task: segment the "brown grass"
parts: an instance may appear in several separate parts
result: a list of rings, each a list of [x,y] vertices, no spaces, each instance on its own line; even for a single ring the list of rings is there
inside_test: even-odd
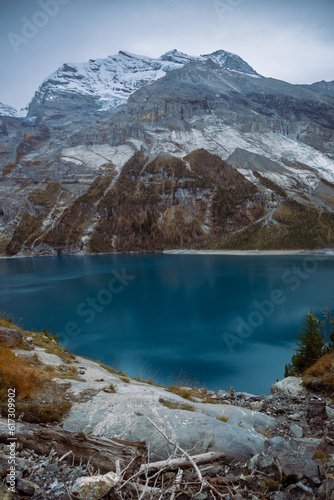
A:
[[[314,451],[314,458],[317,459],[321,460],[322,462],[326,463],[328,462],[330,458],[330,454],[328,446],[325,444],[321,445],[321,443]]]
[[[153,381],[151,380],[145,380],[139,377],[133,377],[133,379],[139,382],[144,383],[150,385],[155,385]]]
[[[162,405],[170,409],[174,409],[191,411],[195,411],[195,410],[194,406],[186,405],[179,404],[168,401],[161,398],[159,401]]]
[[[15,389],[17,396],[23,399],[32,397],[37,391],[40,381],[40,376],[38,370],[30,366],[22,360],[15,356],[9,348],[5,347],[0,347],[0,377],[1,381],[0,390],[0,397],[5,397],[9,388]]]
[[[266,479],[266,480],[262,482],[261,487],[262,492],[266,494],[270,492],[278,491],[279,489],[279,483],[276,481],[272,479]]]
[[[191,398],[191,390],[185,389],[181,387],[177,386],[169,386],[168,389],[169,391],[182,397],[185,399],[190,400]]]
[[[25,422],[32,423],[59,423],[62,419],[69,411],[71,408],[71,403],[68,401],[61,401],[56,404],[42,404],[39,402],[33,402],[26,404],[19,404],[17,408],[17,413],[24,413],[23,419]]]
[[[112,374],[119,374],[122,373],[118,371],[114,368],[104,364],[105,363],[99,362],[98,361],[99,366],[107,371]],[[94,361],[90,358],[85,357],[85,359],[90,359],[88,360]]]
[[[217,420],[221,421],[225,423],[227,423],[229,419],[229,417],[221,416],[223,417],[217,417],[216,416]]]
[[[20,330],[20,328],[14,324],[13,323],[12,319],[9,317],[6,318],[2,316],[0,316],[0,326],[6,328],[18,330]]]
[[[334,390],[334,353],[330,353],[322,357],[303,374],[303,381],[305,386],[321,392],[322,390],[326,393],[332,393]]]
[[[7,394],[9,388],[15,389],[15,418],[21,417],[23,421],[31,423],[58,423],[67,414],[71,407],[71,403],[66,400],[65,394],[63,388],[58,386],[58,384],[51,380],[56,376],[60,378],[75,378],[82,381],[71,369],[65,372],[59,372],[53,367],[49,365],[43,366],[33,357],[29,361],[18,357],[8,348],[0,347],[0,411],[4,416],[8,416]]]
[[[51,379],[56,378],[71,378],[77,380],[84,380],[76,374],[76,368],[71,362],[77,358],[68,352],[54,341],[51,333],[43,328],[43,332],[30,331],[24,331],[13,323],[12,319],[3,314],[0,318],[0,327],[9,328],[22,331],[24,338],[19,348],[28,352],[22,358],[15,355],[9,347],[0,346],[0,412],[4,416],[8,416],[8,389],[15,389],[15,418],[21,417],[22,421],[33,423],[59,423],[71,408],[71,402],[67,400],[64,384],[60,385]],[[41,363],[37,353],[31,352],[34,346],[40,346],[48,352],[59,356],[64,362],[61,366],[55,367]],[[24,341],[26,337],[33,337],[33,343]]]

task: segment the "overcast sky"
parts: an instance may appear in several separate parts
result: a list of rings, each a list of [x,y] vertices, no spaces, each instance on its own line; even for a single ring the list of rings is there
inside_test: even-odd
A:
[[[311,83],[322,80],[334,81],[334,0],[0,0],[0,58],[1,64],[0,87],[0,101],[18,108],[25,107],[42,81],[65,62],[82,62],[92,58],[104,58],[121,50],[156,57],[174,48],[192,55],[198,55],[222,49],[238,54],[261,74],[294,83]]]

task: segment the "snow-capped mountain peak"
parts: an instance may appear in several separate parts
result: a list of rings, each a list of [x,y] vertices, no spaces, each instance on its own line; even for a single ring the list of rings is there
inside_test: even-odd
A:
[[[169,61],[181,64],[185,64],[193,60],[199,59],[198,57],[194,56],[190,56],[184,53],[177,50],[178,49],[174,49],[170,51],[169,51],[162,55],[158,58],[164,61]]]
[[[210,59],[226,70],[241,72],[251,76],[259,76],[250,66],[237,55],[221,50],[203,56],[191,56],[174,49],[157,58],[138,55],[125,51],[121,51],[104,59],[91,59],[87,62],[81,63],[66,63],[47,78],[39,88],[29,108],[29,116],[35,116],[40,108],[40,103],[52,105],[52,101],[56,102],[58,98],[73,99],[76,95],[87,96],[96,111],[112,109],[126,103],[129,96],[141,87],[150,84],[163,77],[169,72],[180,68],[192,61],[204,61]]]
[[[210,54],[202,55],[201,58],[208,59],[210,58],[211,60],[223,68],[232,71],[246,74],[252,76],[261,77],[250,65],[237,55],[223,50],[219,50]]]

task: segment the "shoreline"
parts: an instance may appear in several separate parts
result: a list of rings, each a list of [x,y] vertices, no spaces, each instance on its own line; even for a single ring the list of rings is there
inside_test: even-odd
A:
[[[166,250],[162,251],[163,254],[172,255],[222,255],[245,256],[267,256],[290,255],[315,255],[334,256],[334,249],[330,248],[325,249],[305,250],[194,250],[190,249],[180,250],[177,249],[173,250]]]
[[[334,257],[334,248],[321,248],[323,249],[303,250],[224,250],[206,250],[184,249],[179,249],[143,251],[116,252],[86,253],[82,252],[74,253],[66,253],[57,255],[51,254],[33,255],[25,255],[19,254],[12,256],[0,255],[0,260],[5,259],[13,259],[17,258],[22,259],[27,258],[64,257],[68,256],[77,257],[93,256],[120,255],[145,255],[150,254],[173,255],[218,255],[241,256],[271,256],[294,255],[308,256],[309,255],[319,255],[329,257]]]

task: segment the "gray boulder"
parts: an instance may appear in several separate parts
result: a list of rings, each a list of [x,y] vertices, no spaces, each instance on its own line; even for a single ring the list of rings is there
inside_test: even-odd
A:
[[[294,436],[294,437],[298,438],[302,438],[304,433],[302,428],[299,426],[295,424],[291,424],[290,426],[290,430]]]
[[[297,483],[304,480],[308,484],[312,486],[319,485],[324,476],[324,472],[321,463],[313,458],[315,449],[314,443],[309,443],[293,439],[287,440],[275,443],[265,451],[255,456],[249,462],[247,467],[251,470],[256,469],[266,473],[274,473],[279,481],[280,479],[280,470],[277,461],[279,462],[283,475],[283,480],[289,483]]]
[[[98,500],[104,498],[110,492],[113,487],[117,485],[119,481],[119,477],[113,472],[110,472],[104,475],[101,475],[85,477],[78,478],[73,485],[71,489],[71,492],[76,498],[84,500]]]
[[[328,416],[326,410],[326,400],[315,396],[314,396],[309,399],[308,403],[308,407],[306,416],[307,420],[316,419],[324,420],[328,418]]]
[[[298,397],[306,395],[307,393],[306,389],[302,385],[302,380],[297,377],[288,377],[278,382],[277,382],[271,386],[271,394],[280,394],[289,397],[294,397],[298,398]]]

